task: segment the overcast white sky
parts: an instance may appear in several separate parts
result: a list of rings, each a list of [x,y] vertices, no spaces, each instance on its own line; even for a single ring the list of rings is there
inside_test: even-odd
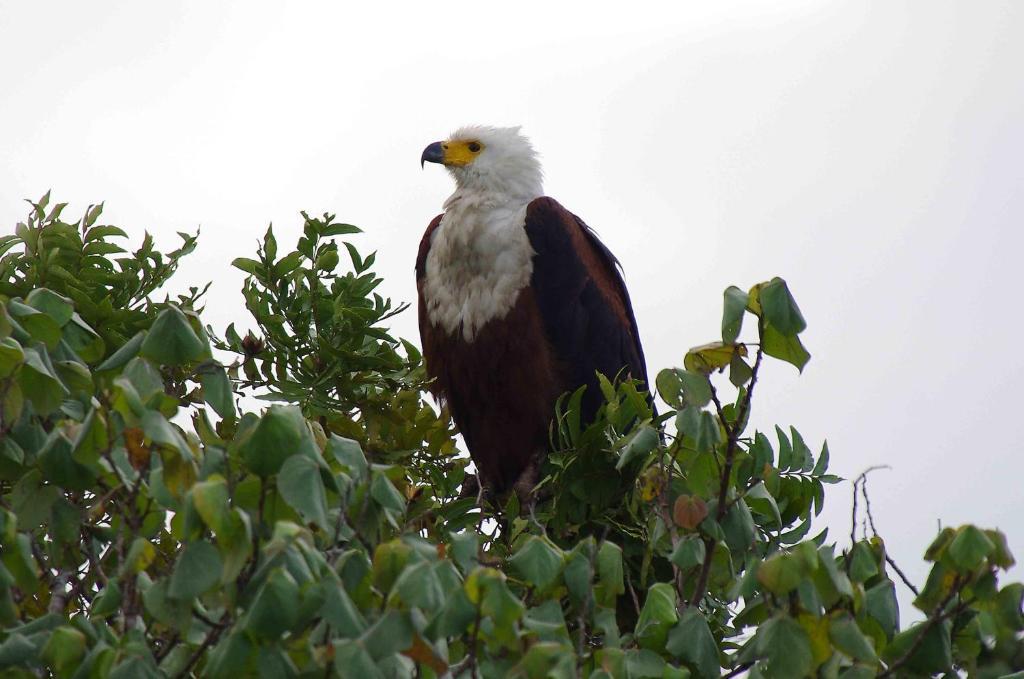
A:
[[[870,464],[891,464],[870,480],[877,523],[896,558],[919,583],[927,571],[920,557],[938,527],[970,521],[1007,530],[1017,558],[1024,558],[1024,447],[1021,442],[1020,267],[1024,210],[1024,2],[922,2],[620,3],[264,3],[260,2],[0,3],[0,223],[11,229],[27,210],[22,198],[36,198],[49,189],[76,214],[90,202],[107,201],[106,219],[139,236],[148,228],[163,246],[176,246],[175,231],[203,227],[199,249],[182,268],[180,284],[213,280],[206,319],[216,328],[247,320],[231,258],[251,254],[270,220],[285,244],[300,232],[299,210],[332,213],[367,230],[356,241],[365,252],[376,248],[385,293],[398,300],[414,300],[413,260],[421,232],[452,188],[438,167],[419,168],[422,148],[463,123],[521,124],[544,157],[547,191],[593,226],[623,262],[652,372],[680,363],[686,348],[718,338],[722,289],[780,275],[788,280],[810,324],[804,340],[814,357],[801,377],[789,365],[768,365],[758,389],[756,424],[795,424],[814,447],[828,437],[835,472],[851,478]],[[849,531],[849,484],[831,488],[823,523],[843,546]],[[394,323],[397,334],[416,339],[415,316],[408,312]]]

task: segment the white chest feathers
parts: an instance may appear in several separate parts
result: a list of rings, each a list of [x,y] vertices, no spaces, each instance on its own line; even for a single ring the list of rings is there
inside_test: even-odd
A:
[[[499,206],[461,205],[455,200],[448,208],[433,235],[426,261],[424,299],[429,319],[452,335],[460,331],[466,341],[470,341],[481,327],[489,321],[502,318],[511,310],[521,290],[529,284],[532,273],[532,258],[534,253],[525,230],[526,205]]]

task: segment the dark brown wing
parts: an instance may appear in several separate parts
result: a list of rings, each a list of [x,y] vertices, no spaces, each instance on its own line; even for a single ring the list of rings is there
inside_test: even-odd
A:
[[[645,359],[631,303],[615,257],[584,222],[551,198],[545,197],[532,200],[527,209],[525,228],[535,253],[531,283],[550,343],[557,358],[567,369],[570,390],[587,384],[583,402],[584,418],[592,418],[603,399],[595,374],[597,370],[611,379],[621,374],[647,382]]]

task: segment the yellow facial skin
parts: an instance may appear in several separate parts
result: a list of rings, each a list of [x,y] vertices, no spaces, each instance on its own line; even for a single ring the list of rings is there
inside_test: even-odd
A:
[[[482,151],[484,147],[480,142],[473,140],[459,140],[455,141],[446,141],[441,144],[443,155],[442,163],[446,166],[463,167],[471,163]]]

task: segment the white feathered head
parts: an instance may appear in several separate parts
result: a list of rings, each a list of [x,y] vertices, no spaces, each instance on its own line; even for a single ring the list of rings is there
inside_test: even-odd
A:
[[[537,155],[530,142],[520,131],[519,127],[502,128],[485,126],[465,126],[453,132],[446,141],[434,142],[423,151],[420,163],[431,162],[443,164],[454,177],[459,189],[505,196],[509,198],[529,200],[542,195],[542,172]]]

